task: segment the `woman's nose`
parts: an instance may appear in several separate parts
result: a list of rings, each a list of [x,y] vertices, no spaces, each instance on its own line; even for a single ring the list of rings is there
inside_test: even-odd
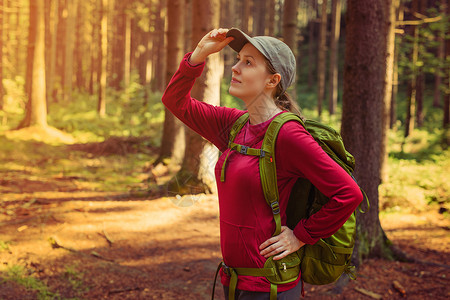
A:
[[[239,73],[238,64],[240,63],[235,63],[237,64],[233,65],[231,69],[232,69],[232,73]]]

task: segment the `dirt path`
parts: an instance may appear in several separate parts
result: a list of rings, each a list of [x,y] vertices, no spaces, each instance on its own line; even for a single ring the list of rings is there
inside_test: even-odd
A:
[[[3,202],[0,217],[0,241],[4,244],[0,251],[0,299],[37,299],[38,292],[27,289],[11,280],[2,281],[1,277],[12,277],[5,272],[16,266],[24,266],[25,276],[39,279],[47,286],[48,290],[64,298],[90,299],[210,299],[213,276],[220,258],[218,208],[216,196],[185,197],[181,199],[159,198],[154,200],[136,199],[111,194],[93,193],[83,193],[73,200],[67,195],[51,199],[46,197]],[[395,281],[405,289],[407,299],[448,299],[450,295],[450,269],[430,264],[403,263],[372,259],[366,262],[359,271],[358,280],[347,285],[342,294],[336,295],[331,293],[333,286],[306,286],[306,298],[317,299],[376,299],[376,295],[368,296],[362,294],[372,292],[385,299],[403,299],[402,295],[394,286]],[[449,222],[437,213],[428,212],[417,215],[395,214],[383,214],[382,224],[392,241],[409,254],[426,261],[437,264],[448,264],[449,252]],[[224,299],[219,285],[215,299]]]

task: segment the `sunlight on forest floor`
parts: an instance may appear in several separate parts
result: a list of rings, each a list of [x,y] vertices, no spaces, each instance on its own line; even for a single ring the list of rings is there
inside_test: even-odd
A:
[[[27,127],[19,130],[7,131],[3,134],[9,139],[16,140],[31,141],[44,142],[50,144],[72,144],[76,142],[76,141],[71,135],[50,126],[41,127],[43,126],[33,126],[31,127]]]

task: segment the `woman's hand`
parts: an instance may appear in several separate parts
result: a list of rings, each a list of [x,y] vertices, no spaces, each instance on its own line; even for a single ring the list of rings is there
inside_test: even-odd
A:
[[[221,29],[215,29],[206,34],[201,40],[192,54],[190,58],[190,62],[195,65],[205,61],[206,57],[221,50],[235,38],[231,37],[226,38],[226,36],[228,29],[219,28]]]
[[[305,243],[301,242],[294,234],[292,230],[286,226],[281,226],[281,233],[278,235],[270,238],[260,245],[259,249],[262,251],[259,253],[268,259],[270,256],[277,255],[272,259],[277,260],[281,259],[294,252],[301,248]]]

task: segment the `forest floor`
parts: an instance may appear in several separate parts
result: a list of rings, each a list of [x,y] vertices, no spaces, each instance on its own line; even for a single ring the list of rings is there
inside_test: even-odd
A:
[[[52,165],[60,165],[65,154],[83,150],[65,147],[52,147],[37,143],[26,144],[26,148],[40,153],[31,159],[19,155],[21,147],[13,143],[9,154],[0,156],[0,256],[0,299],[210,299],[214,274],[220,259],[218,205],[216,195],[199,195],[174,198],[135,192],[102,191],[87,185],[86,179],[68,172],[44,172]],[[433,207],[414,212],[384,212],[380,214],[382,226],[392,243],[418,261],[413,263],[397,262],[380,259],[367,259],[357,271],[358,280],[350,282],[336,295],[333,285],[321,286],[305,285],[305,298],[316,299],[450,299],[450,233],[450,219]],[[70,159],[71,163],[99,159],[85,149]],[[224,299],[222,288],[217,284],[215,299]],[[0,143],[12,143],[2,137]],[[142,176],[146,171],[141,167]]]

